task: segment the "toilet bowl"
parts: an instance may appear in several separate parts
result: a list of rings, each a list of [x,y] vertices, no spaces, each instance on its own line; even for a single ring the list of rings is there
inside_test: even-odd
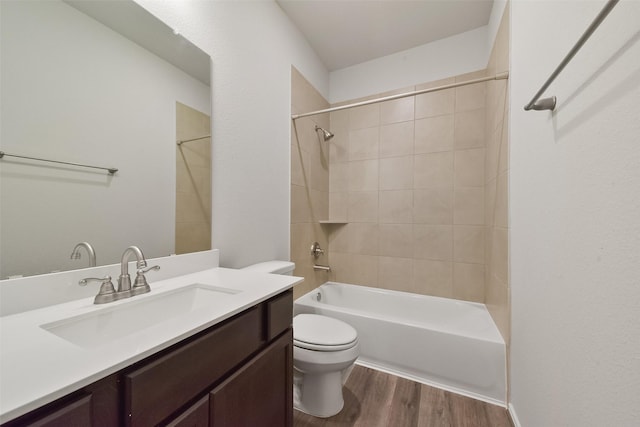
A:
[[[359,355],[359,347],[356,330],[345,322],[325,316],[312,314],[299,314],[293,319],[294,339],[294,408],[313,416],[325,418],[335,415],[342,410],[344,403],[342,391],[342,386],[346,379],[351,367]]]
[[[313,314],[297,314],[293,320],[294,405],[296,409],[313,416],[325,418],[335,415],[341,411],[344,405],[342,388],[359,353],[357,331],[345,322],[325,316]],[[291,275],[295,267],[294,263],[282,261],[269,261],[251,265],[243,269],[267,273]]]

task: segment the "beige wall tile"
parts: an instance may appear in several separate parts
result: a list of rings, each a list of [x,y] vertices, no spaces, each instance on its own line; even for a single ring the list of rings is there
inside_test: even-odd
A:
[[[380,104],[372,104],[370,105],[362,106],[349,109],[349,126],[350,130],[373,127],[380,125]]]
[[[413,264],[414,266],[413,283],[412,292],[449,298],[453,297],[453,262],[426,260],[419,260],[415,259]]]
[[[315,223],[321,220],[327,219],[329,216],[329,192],[314,190],[313,189],[308,192],[311,198],[310,202],[311,206],[311,221]]]
[[[379,144],[379,136],[378,127],[372,128],[364,128],[350,131],[349,136],[348,157],[351,161],[355,160],[376,159],[378,158]]]
[[[348,252],[353,254],[372,255],[378,255],[378,223],[351,223],[348,228],[348,237],[349,243],[348,248]]]
[[[335,220],[342,220],[346,221],[348,217],[348,192],[334,192],[329,194],[329,215],[328,219]]]
[[[306,262],[310,256],[310,246],[313,241],[313,229],[310,223],[296,223],[291,225],[291,231],[290,240],[291,260],[296,263],[297,268],[298,264],[302,265],[302,262]]]
[[[404,122],[380,126],[379,131],[379,158],[398,156],[413,155],[414,139],[414,122],[412,121]]]
[[[373,191],[369,192],[349,192],[348,221],[351,222],[378,222],[378,191]]]
[[[347,110],[342,110],[340,111],[332,112],[330,115],[330,123],[329,130],[334,133],[334,137],[329,141],[327,141],[330,151],[330,163],[344,162],[348,161],[349,131],[349,114]]]
[[[416,155],[414,158],[414,188],[419,189],[437,187],[453,187],[453,178],[454,156],[453,152],[442,152],[440,153],[433,153]]]
[[[485,158],[485,177],[486,181],[493,179],[497,176],[498,170],[499,153],[500,145],[500,132],[501,131],[497,130],[487,137],[486,141]]]
[[[484,303],[485,299],[485,268],[484,264],[471,264],[454,262],[453,267],[453,298]]]
[[[349,253],[349,226],[353,224],[346,224],[339,226],[331,226],[329,234],[329,253],[338,252],[345,253]]]
[[[464,187],[459,187],[454,189],[454,209],[453,218],[454,224],[479,225],[484,225],[485,221],[484,214],[484,188]]]
[[[498,176],[497,181],[495,205],[494,224],[496,226],[505,228],[508,227],[508,173],[504,173]]]
[[[508,230],[501,228],[494,228],[493,241],[492,263],[491,267],[494,275],[504,283],[509,283],[508,268],[508,250],[509,246],[508,239]]]
[[[387,124],[408,121],[414,119],[414,97],[408,97],[384,102],[380,104],[380,124]]]
[[[413,211],[413,219],[414,223],[436,224],[453,224],[453,191],[448,188],[430,188],[432,189],[414,190]]]
[[[316,190],[328,192],[329,190],[329,166],[328,155],[327,158],[316,158],[311,161],[311,177],[310,184],[311,188]]]
[[[413,238],[414,240],[413,227],[411,224],[379,224],[379,255],[389,257],[413,258]]]
[[[351,271],[354,277],[349,283],[374,287],[378,287],[378,257],[369,255],[351,254],[350,259],[350,265]]]
[[[337,250],[332,250],[329,254],[329,264],[331,267],[331,271],[329,275],[331,280],[343,283],[354,283],[355,275],[351,267],[351,254],[335,251]]]
[[[496,180],[494,179],[486,184],[485,189],[485,225],[489,226],[493,226],[494,224],[495,202],[496,204]],[[491,238],[486,240],[491,241]]]
[[[454,148],[459,149],[482,147],[484,146],[485,132],[485,109],[479,109],[456,113],[454,127]]]
[[[379,223],[413,223],[413,190],[392,190],[390,191],[379,191]]]
[[[203,221],[199,222],[176,222],[176,237],[175,248],[176,254],[180,254],[198,251],[202,251],[211,249],[211,228],[209,224]]]
[[[377,191],[378,189],[379,174],[378,169],[378,160],[363,160],[359,161],[355,161],[347,163],[349,169],[348,172],[348,185],[349,191]]]
[[[455,151],[454,169],[454,180],[455,186],[464,187],[483,187],[485,183],[484,177],[485,157],[485,148],[478,148],[480,149],[458,150]]]
[[[439,91],[427,93],[415,96],[415,118],[417,119],[436,116],[446,114],[451,114],[454,112],[455,98],[455,89],[447,89]]]
[[[407,156],[405,157],[396,157],[380,159],[379,164],[379,189],[383,190],[413,189],[413,164],[414,160],[413,156]]]
[[[448,114],[439,116],[426,118],[415,121],[415,135],[414,150],[415,154],[448,151],[453,150],[454,144],[454,114]]]
[[[474,84],[455,88],[455,112],[467,111],[482,108],[485,106],[485,97],[486,83],[478,83]],[[477,76],[473,78],[479,78],[485,76]]]
[[[413,259],[407,258],[385,257],[378,257],[378,286],[387,289],[402,291],[407,291],[412,288],[413,276]]]
[[[299,145],[295,141],[291,146],[291,182],[292,184],[304,186],[310,180],[310,154],[299,149]]]
[[[479,226],[455,225],[454,228],[453,244],[454,248],[454,261],[458,262],[482,264],[484,263],[484,251],[485,247],[484,238],[484,226]]]
[[[341,192],[349,190],[349,172],[350,168],[348,163],[334,163],[336,164],[331,164],[329,172],[329,181],[330,192]]]
[[[453,261],[453,227],[449,225],[424,225],[414,224],[413,229],[414,234],[413,245],[414,250],[413,257],[419,259],[425,259]]]

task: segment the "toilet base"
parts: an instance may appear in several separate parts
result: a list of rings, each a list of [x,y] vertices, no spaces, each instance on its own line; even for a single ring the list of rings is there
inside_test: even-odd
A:
[[[337,414],[343,409],[344,403],[342,391],[343,379],[343,372],[339,371],[319,374],[315,374],[303,373],[294,368],[294,408],[309,415],[322,418],[327,418]]]

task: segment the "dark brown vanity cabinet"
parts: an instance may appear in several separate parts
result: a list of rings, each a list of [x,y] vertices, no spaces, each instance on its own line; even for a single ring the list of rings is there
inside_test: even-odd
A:
[[[173,346],[77,392],[6,424],[6,426],[154,426],[159,425],[189,427],[292,426],[293,408],[292,385],[293,377],[292,310],[292,291],[289,290]]]

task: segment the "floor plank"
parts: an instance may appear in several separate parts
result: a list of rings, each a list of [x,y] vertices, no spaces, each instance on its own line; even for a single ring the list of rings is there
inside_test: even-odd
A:
[[[512,427],[507,411],[503,408],[374,370],[356,365],[343,389],[345,405],[342,411],[335,416],[323,419],[310,416],[298,411],[294,411],[294,427],[475,427]]]

